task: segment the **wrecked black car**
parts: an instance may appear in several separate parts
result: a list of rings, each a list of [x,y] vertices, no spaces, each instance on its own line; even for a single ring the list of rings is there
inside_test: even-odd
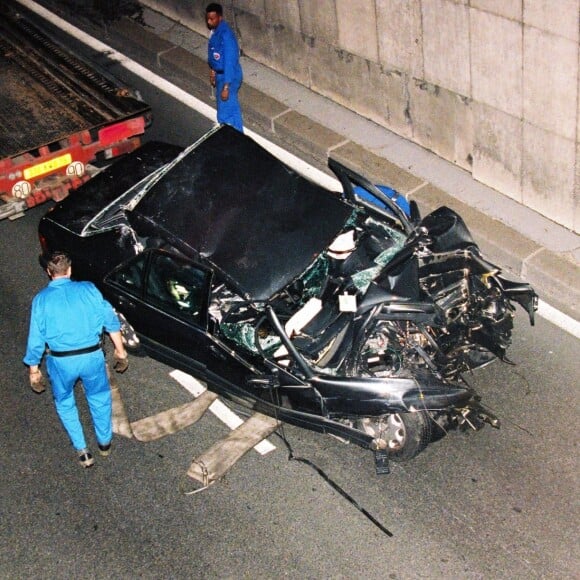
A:
[[[444,206],[421,220],[416,204],[399,200],[334,160],[328,161],[343,189],[334,193],[306,179],[246,136],[226,126],[214,129],[187,149],[152,141],[109,167],[56,206],[42,220],[38,230],[44,251],[60,249],[71,253],[75,278],[93,280],[140,338],[141,347],[153,357],[204,380],[218,394],[272,417],[312,430],[332,434],[400,460],[411,459],[429,444],[435,433],[462,426],[477,429],[487,422],[498,427],[498,419],[486,410],[479,397],[462,379],[463,373],[505,357],[511,339],[515,302],[527,310],[532,323],[538,297],[528,284],[511,281],[483,257],[460,216]]]

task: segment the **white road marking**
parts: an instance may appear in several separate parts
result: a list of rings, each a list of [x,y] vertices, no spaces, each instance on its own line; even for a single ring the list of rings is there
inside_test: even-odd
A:
[[[136,62],[102,42],[96,39],[57,16],[31,0],[16,0],[56,26],[92,48],[107,55],[110,59],[120,64],[125,68],[199,113],[209,119],[215,121],[216,117],[216,109],[210,106]],[[328,189],[341,190],[339,181],[312,166],[251,130],[245,129],[245,133],[273,154],[298,171]]]
[[[209,410],[232,430],[241,425],[244,421],[221,401],[218,399],[210,405]],[[178,382],[195,397],[199,396],[207,389],[204,384],[187,373],[178,370],[174,370],[168,374]],[[253,448],[263,456],[277,448],[267,440],[263,440]]]
[[[196,111],[210,120],[215,120],[216,113],[215,109],[176,86],[109,46],[101,42],[30,0],[16,0],[20,3],[89,46],[104,53],[127,69]],[[251,137],[274,155],[302,174],[330,190],[341,190],[340,183],[336,180],[261,136],[250,130],[244,130]],[[580,337],[580,321],[575,320],[548,304],[541,302],[538,314],[560,328],[576,337]]]
[[[555,325],[561,329],[580,339],[580,323],[571,317],[553,307],[541,300],[539,300],[537,314]]]

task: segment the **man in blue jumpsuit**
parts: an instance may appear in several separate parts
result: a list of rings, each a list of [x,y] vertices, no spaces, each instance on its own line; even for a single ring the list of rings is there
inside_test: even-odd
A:
[[[33,298],[27,347],[24,363],[29,366],[30,385],[35,392],[43,392],[44,380],[39,367],[46,350],[46,365],[51,384],[57,413],[77,453],[80,464],[84,467],[93,466],[94,460],[87,446],[74,395],[74,386],[78,379],[82,380],[93,423],[100,454],[106,457],[110,452],[112,436],[112,399],[103,350],[100,343],[103,329],[108,332],[114,345],[115,370],[122,373],[127,367],[127,355],[121,336],[119,319],[112,307],[91,282],[77,282],[71,280],[71,261],[66,253],[54,252],[48,257],[47,269],[51,282]]]
[[[241,109],[238,97],[238,92],[243,79],[242,69],[239,61],[240,53],[238,43],[234,33],[231,28],[223,18],[223,7],[217,3],[210,3],[206,9],[206,23],[211,32],[208,43],[208,62],[210,69],[210,83],[216,89],[217,117],[217,122],[230,125],[243,133],[243,126]]]

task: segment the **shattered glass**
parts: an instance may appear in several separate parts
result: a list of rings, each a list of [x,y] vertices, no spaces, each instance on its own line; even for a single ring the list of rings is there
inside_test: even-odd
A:
[[[261,354],[257,347],[255,340],[256,335],[254,326],[248,323],[221,323],[220,330],[224,336],[253,353],[257,354]],[[260,337],[259,342],[261,350],[267,354],[277,349],[281,343],[280,339],[276,336],[269,335],[264,338]]]
[[[304,288],[302,297],[302,303],[306,303],[311,298],[319,296],[329,273],[329,258],[325,253],[321,253],[301,278]]]
[[[377,278],[383,269],[393,258],[403,246],[406,239],[406,235],[372,218],[368,218],[365,223],[370,226],[380,229],[386,237],[394,240],[394,245],[380,253],[373,260],[377,265],[358,272],[351,276],[352,281],[356,288],[360,290],[364,293],[372,281]]]
[[[381,272],[384,267],[390,262],[394,255],[401,249],[397,247],[393,247],[381,252],[373,261],[378,265],[355,273],[351,278],[355,287],[363,292],[367,289],[370,284]]]

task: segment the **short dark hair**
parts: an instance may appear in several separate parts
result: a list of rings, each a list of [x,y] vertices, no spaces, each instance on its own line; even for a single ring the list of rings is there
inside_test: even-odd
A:
[[[71,267],[71,260],[68,254],[64,252],[60,251],[53,251],[47,256],[46,261],[46,267],[48,271],[51,276],[61,276],[66,274],[69,267]]]
[[[206,8],[206,14],[213,12],[217,13],[219,16],[223,16],[223,8],[221,4],[217,3],[210,3]]]

